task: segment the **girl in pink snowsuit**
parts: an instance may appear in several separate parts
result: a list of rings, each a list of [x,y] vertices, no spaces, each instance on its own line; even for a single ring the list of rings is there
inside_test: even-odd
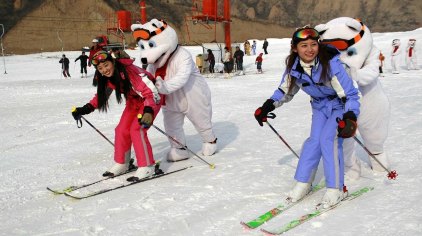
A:
[[[102,176],[114,176],[123,173],[129,169],[130,152],[132,144],[134,148],[136,156],[138,168],[132,180],[144,178],[154,174],[154,166],[155,162],[153,157],[152,148],[147,135],[147,131],[161,107],[160,101],[160,97],[153,83],[154,77],[143,69],[133,65],[133,59],[113,59],[110,54],[104,51],[100,51],[95,54],[91,62],[96,67],[95,78],[98,80],[97,93],[91,101],[84,106],[75,109],[72,114],[76,120],[80,119],[82,115],[88,114],[96,109],[107,112],[108,104],[108,99],[114,89],[118,103],[122,103],[122,94],[126,100],[126,105],[119,123],[115,129],[115,145],[114,156],[115,164]],[[138,120],[138,114],[143,116]]]

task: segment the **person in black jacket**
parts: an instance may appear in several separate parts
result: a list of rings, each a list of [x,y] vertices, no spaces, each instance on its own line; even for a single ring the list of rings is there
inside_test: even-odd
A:
[[[243,66],[243,61],[244,53],[240,48],[239,46],[236,46],[236,50],[234,54],[234,57],[236,64],[238,72],[238,75],[244,75]]]
[[[84,76],[84,72],[85,74],[85,78],[87,78],[87,66],[88,56],[84,54],[86,53],[84,52],[82,52],[82,53],[79,57],[75,59],[75,62],[79,60],[80,60],[80,64],[81,70],[80,69],[81,77],[82,79]]]
[[[60,63],[62,64],[62,72],[65,78],[71,78],[69,71],[69,63],[70,63],[68,58],[63,53],[62,57],[59,62]]]
[[[263,45],[264,53],[267,54],[268,54],[267,49],[269,44],[267,40],[268,39],[265,39]]]
[[[209,70],[210,74],[212,74],[216,71],[214,71],[215,62],[215,58],[214,54],[213,54],[211,49],[208,49],[207,51],[208,53],[208,57],[204,60],[207,61],[208,61],[209,65]]]

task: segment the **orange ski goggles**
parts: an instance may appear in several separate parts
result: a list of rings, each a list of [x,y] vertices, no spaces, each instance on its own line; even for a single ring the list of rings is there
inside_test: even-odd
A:
[[[132,33],[133,36],[136,41],[143,40],[148,40],[152,37],[159,34],[167,28],[167,24],[166,22],[161,20],[162,23],[163,21],[163,26],[162,26],[154,31],[152,31],[152,32],[146,29],[140,28],[142,29],[135,29]]]
[[[361,25],[361,29],[359,33],[353,38],[348,40],[336,38],[336,39],[325,39],[320,42],[323,44],[329,44],[333,46],[339,50],[342,51],[346,50],[346,49],[359,41],[363,36],[365,31],[364,32],[365,27],[363,23],[360,21],[359,21]]]

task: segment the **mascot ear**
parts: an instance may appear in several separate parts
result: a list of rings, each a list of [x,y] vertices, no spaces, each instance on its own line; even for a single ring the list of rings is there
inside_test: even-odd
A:
[[[159,28],[163,26],[165,24],[161,21],[156,19],[152,19],[150,22],[154,27]]]
[[[360,22],[358,20],[354,19],[351,19],[347,21],[346,24],[347,26],[353,30],[357,31],[358,32],[360,31],[362,26]]]
[[[314,29],[318,31],[321,36],[328,28],[326,24],[320,24],[314,27]]]
[[[142,24],[132,24],[131,27],[131,31],[133,31],[137,29],[141,29],[142,28]]]

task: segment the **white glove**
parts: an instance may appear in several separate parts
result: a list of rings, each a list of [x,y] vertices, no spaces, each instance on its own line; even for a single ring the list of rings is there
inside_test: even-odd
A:
[[[160,94],[169,94],[165,81],[159,76],[157,78],[156,76],[156,81],[155,86]]]

